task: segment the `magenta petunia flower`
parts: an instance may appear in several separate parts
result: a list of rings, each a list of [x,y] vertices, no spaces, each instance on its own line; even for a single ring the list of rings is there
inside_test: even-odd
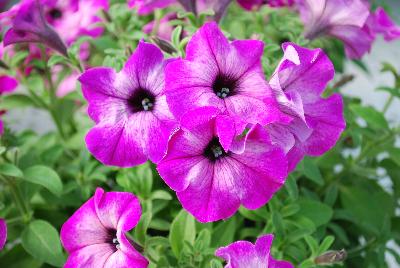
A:
[[[18,82],[14,77],[7,75],[0,75],[0,95],[5,93],[9,93],[14,91],[18,86]]]
[[[390,17],[385,11],[382,7],[378,7],[375,13],[371,13],[367,21],[366,26],[365,26],[370,33],[374,35],[377,34],[381,34],[385,37],[383,38],[387,41],[390,41],[395,40],[400,38],[400,26],[396,25]]]
[[[7,227],[6,223],[4,219],[0,218],[0,250],[2,250],[3,249],[7,239]]]
[[[141,216],[141,209],[139,201],[132,193],[122,192],[113,192],[105,193],[103,189],[98,188],[94,196],[81,206],[63,225],[61,229],[61,241],[69,256],[64,268],[95,268],[102,267],[106,268],[147,267],[148,263],[145,257],[140,254],[138,250],[139,246],[134,243],[125,234],[136,226]]]
[[[198,107],[209,106],[217,107],[223,113],[240,119],[248,123],[259,123],[263,125],[271,122],[280,120],[281,116],[274,99],[271,89],[265,80],[261,64],[261,59],[263,52],[263,42],[256,40],[238,40],[230,43],[220,30],[215,22],[210,22],[201,27],[187,45],[186,58],[174,61],[166,67],[166,93],[169,106],[176,117],[181,118],[183,114]]]
[[[42,43],[66,56],[67,54],[67,50],[66,46],[60,37],[46,21],[44,16],[43,9],[39,1],[40,0],[30,0],[28,1],[24,1],[19,7],[15,17],[12,22],[12,28],[7,31],[3,41],[5,46],[18,43],[30,42],[37,43]]]
[[[248,209],[256,209],[264,205],[283,184],[287,174],[287,161],[282,150],[278,147],[271,144],[267,133],[259,124],[252,127],[242,140],[233,139],[237,132],[235,124],[231,117],[224,115],[219,115],[220,111],[214,107],[202,107],[189,112],[182,117],[180,129],[174,133],[169,142],[167,153],[163,160],[158,164],[157,169],[162,178],[173,190],[177,192],[177,196],[183,207],[191,213],[199,222],[209,222],[229,218],[236,212],[241,204]]]
[[[128,0],[128,6],[131,7],[136,7],[139,15],[146,15],[152,13],[155,9],[159,9],[164,8],[170,5],[177,3],[177,1],[175,0]]]
[[[324,52],[320,49],[316,49],[312,50],[300,47],[292,43],[286,43],[283,45],[284,57],[270,81],[278,102],[282,111],[294,119],[288,124],[272,124],[266,127],[271,135],[273,142],[280,145],[284,149],[287,154],[289,167],[289,171],[293,170],[298,162],[306,155],[317,156],[321,155],[334,146],[345,127],[345,122],[343,112],[343,104],[342,97],[338,94],[334,94],[328,98],[324,99],[321,95],[329,81],[333,79],[334,75],[334,66]]]
[[[225,247],[218,248],[215,255],[226,260],[227,264],[224,268],[295,268],[292,264],[286,261],[279,261],[272,258],[271,253],[271,248],[274,237],[272,234],[268,234],[262,236],[258,238],[255,244],[253,244],[247,241],[238,241],[231,244]]]
[[[89,69],[79,79],[83,87],[83,93],[89,104],[88,112],[90,117],[96,122],[96,126],[90,130],[86,137],[86,143],[89,150],[98,160],[107,165],[113,165],[123,167],[128,167],[144,163],[149,159],[154,162],[159,162],[165,153],[169,136],[177,124],[169,110],[164,93],[164,68],[167,63],[163,58],[162,52],[152,44],[141,42],[135,52],[127,62],[121,72],[117,73],[111,68],[104,67]]]
[[[101,21],[99,14],[100,10],[108,10],[109,6],[108,0],[41,0],[41,2],[44,7],[45,16],[48,22],[53,26],[63,39],[69,44],[75,41],[81,36],[99,37],[103,32],[104,28],[95,24]]]
[[[364,2],[363,0],[299,0],[298,5],[301,17],[305,25],[305,36],[310,39],[325,35],[336,37],[344,42],[346,54],[349,58],[360,58],[366,53],[370,51],[373,40],[373,37],[366,31],[363,28],[370,14],[369,8]]]
[[[262,6],[263,5],[268,5],[271,7],[286,7],[294,5],[295,0],[239,0],[236,2],[238,2],[240,6],[247,10],[253,10],[258,8]]]

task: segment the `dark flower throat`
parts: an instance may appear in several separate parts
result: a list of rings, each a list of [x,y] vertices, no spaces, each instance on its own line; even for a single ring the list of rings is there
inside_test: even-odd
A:
[[[227,155],[227,154],[224,150],[217,137],[214,137],[209,143],[205,149],[203,155],[207,158],[212,161],[216,161],[216,160],[221,158]]]
[[[237,87],[237,80],[229,76],[219,74],[215,79],[212,86],[214,92],[219,98],[223,99],[228,97],[234,95],[236,87]]]
[[[155,102],[155,97],[150,91],[143,89],[138,89],[140,90],[135,90],[134,94],[127,100],[128,106],[131,112],[134,113],[142,111],[149,111],[153,110]]]

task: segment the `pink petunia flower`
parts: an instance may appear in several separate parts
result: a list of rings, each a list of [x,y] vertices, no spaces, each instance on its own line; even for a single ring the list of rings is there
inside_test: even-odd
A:
[[[7,239],[7,227],[6,223],[4,219],[0,218],[0,250],[2,250],[3,249]],[[1,121],[0,122],[2,125]]]
[[[219,248],[216,252],[216,256],[220,257],[227,261],[225,268],[295,268],[292,264],[286,261],[279,261],[272,258],[271,253],[271,248],[274,237],[272,234],[267,234],[262,236],[258,238],[255,244],[253,244],[247,241],[238,241],[231,244],[225,247]]]
[[[202,107],[186,113],[181,120],[181,128],[173,134],[169,142],[167,153],[163,160],[158,164],[157,169],[162,178],[173,190],[177,192],[177,196],[183,207],[188,211],[200,222],[209,222],[229,218],[236,212],[241,204],[248,209],[256,209],[264,205],[283,184],[287,174],[287,161],[282,150],[278,147],[272,145],[266,131],[259,124],[252,127],[243,139],[239,140],[234,139],[237,132],[234,121],[229,116],[221,115],[219,110],[214,107]]]
[[[164,8],[177,2],[176,0],[128,0],[128,6],[131,7],[136,7],[138,10],[138,14],[141,15],[146,15],[152,13],[155,9],[159,9]]]
[[[324,99],[321,95],[328,83],[334,76],[334,66],[324,52],[320,49],[316,49],[312,50],[300,47],[292,43],[286,43],[283,45],[284,57],[270,81],[270,83],[282,111],[294,119],[288,124],[272,124],[267,127],[274,143],[279,145],[284,149],[287,154],[289,166],[289,171],[292,171],[305,155],[316,156],[320,156],[335,145],[345,127],[345,122],[343,112],[343,104],[342,97],[338,94],[334,94],[328,98]]]
[[[371,13],[367,21],[365,26],[366,30],[367,30],[374,35],[378,34],[382,34],[384,37],[385,41],[390,41],[395,40],[400,38],[400,26],[396,25],[387,13],[386,13],[384,9],[380,7],[379,6],[375,12],[376,13]]]
[[[6,33],[3,41],[5,46],[18,43],[32,42],[33,43],[42,43],[64,55],[67,55],[67,50],[66,46],[54,29],[46,22],[41,4],[40,4],[39,0],[29,0],[23,2],[19,7],[17,12],[12,21],[12,27]]]
[[[119,268],[132,267],[143,268],[148,266],[148,262],[144,256],[142,256],[136,248],[138,246],[127,237],[125,234],[136,226],[141,216],[141,209],[139,201],[132,193],[122,192],[113,192],[105,193],[103,189],[98,188],[94,196],[81,206],[63,225],[61,231],[61,241],[69,256],[64,268],[96,268],[100,267],[109,268]]]
[[[169,136],[177,124],[169,110],[164,92],[164,68],[167,63],[163,58],[163,54],[156,46],[141,41],[135,52],[127,62],[121,72],[117,73],[112,69],[103,67],[90,69],[79,78],[83,88],[83,93],[89,104],[88,112],[90,117],[96,122],[96,126],[90,130],[86,137],[86,142],[88,149],[98,160],[107,165],[113,165],[121,167],[127,167],[141,164],[149,159],[154,162],[161,160],[165,153]]]
[[[296,0],[238,0],[239,5],[245,9],[248,10],[253,10],[258,8],[262,6],[263,5],[268,5],[271,7],[286,7],[293,6],[295,1]]]
[[[239,119],[248,123],[259,123],[263,125],[275,121],[281,120],[281,116],[269,85],[265,80],[261,64],[261,59],[263,52],[263,42],[256,40],[237,40],[230,43],[220,30],[215,22],[210,22],[201,27],[188,43],[186,51],[186,59],[175,60],[166,67],[166,93],[169,106],[174,115],[179,119],[187,112],[198,107],[209,106],[217,107],[223,113]]]
[[[370,51],[372,44],[375,39],[376,34],[381,33],[385,34],[385,39],[389,41],[400,37],[400,33],[399,29],[385,12],[379,7],[375,14],[371,13],[368,1],[362,0],[298,0],[298,6],[301,17],[305,25],[305,36],[310,39],[322,36],[331,36],[343,41],[345,46],[345,51],[348,58],[355,59],[359,59],[366,53]]]

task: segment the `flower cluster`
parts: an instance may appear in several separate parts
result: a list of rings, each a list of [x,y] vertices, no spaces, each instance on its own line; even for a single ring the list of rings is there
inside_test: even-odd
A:
[[[342,100],[338,94],[325,99],[320,96],[334,74],[333,65],[321,49],[310,50],[291,43],[283,44],[284,56],[270,82],[265,80],[261,64],[264,43],[256,40],[236,40],[230,43],[214,21],[202,26],[192,37],[187,46],[185,58],[165,59],[161,51],[154,45],[142,41],[120,72],[115,72],[112,68],[98,67],[86,71],[80,78],[84,95],[89,104],[88,113],[96,124],[86,136],[86,143],[89,150],[102,164],[123,167],[131,167],[150,160],[157,164],[157,169],[164,181],[175,191],[182,206],[201,222],[210,222],[230,218],[241,205],[249,209],[256,209],[266,204],[284,183],[287,175],[305,155],[321,155],[334,145],[345,127]],[[237,259],[228,267],[247,267],[244,263],[264,263],[267,267],[275,262],[268,253],[273,236],[268,236],[259,240],[243,261]],[[76,232],[68,228],[77,228],[84,215],[74,216],[64,226],[62,234],[64,245],[71,254],[71,258],[93,260],[87,256],[100,254],[89,250],[85,253],[74,253],[82,247],[68,244],[68,235]],[[134,227],[118,230],[119,223],[114,221],[112,226],[107,224],[103,235],[97,235],[106,246],[108,254],[121,254],[110,233],[117,233],[116,241],[122,239],[117,235]],[[217,251],[218,255],[228,259],[236,254],[236,248],[251,248],[245,241]],[[99,214],[97,192],[94,199],[83,206],[78,212],[94,205],[98,218]],[[82,239],[90,245],[92,239]],[[104,263],[104,257],[97,261]],[[85,231],[82,236],[91,232]],[[126,207],[121,204],[115,206]]]

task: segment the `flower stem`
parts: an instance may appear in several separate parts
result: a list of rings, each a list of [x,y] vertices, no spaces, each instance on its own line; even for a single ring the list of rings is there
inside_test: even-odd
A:
[[[386,102],[383,108],[382,113],[385,114],[386,114],[386,113],[394,100],[394,96],[392,95],[391,95]]]
[[[44,47],[42,47],[42,59],[44,63],[44,69],[45,77],[48,83],[49,88],[48,89],[49,94],[50,98],[50,105],[47,107],[50,114],[62,139],[65,139],[65,135],[64,130],[62,124],[57,116],[56,109],[57,111],[57,104],[56,89],[52,80],[51,74],[51,70],[49,68],[47,64],[48,59],[46,53],[46,51]]]

